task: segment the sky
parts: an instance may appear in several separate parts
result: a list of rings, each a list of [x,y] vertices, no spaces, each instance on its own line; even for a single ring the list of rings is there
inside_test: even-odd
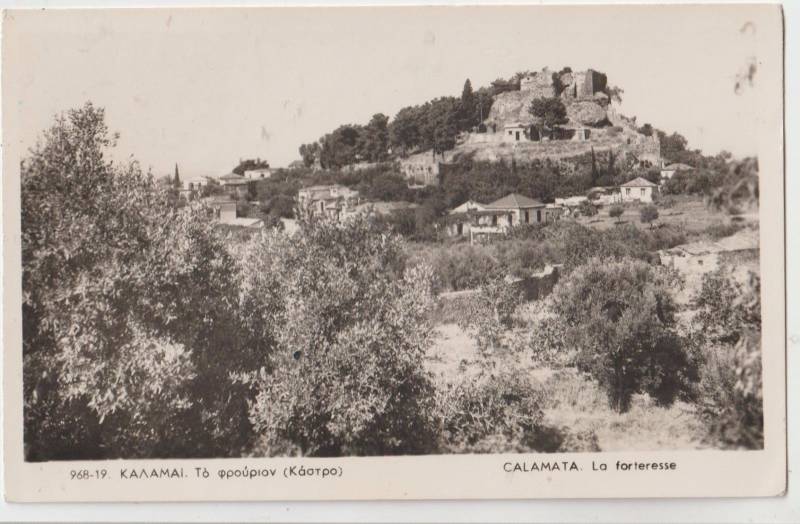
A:
[[[747,6],[709,6],[320,8],[80,10],[36,10],[7,14],[4,26],[3,75],[4,111],[14,111],[21,127],[5,137],[28,149],[51,123],[54,115],[88,101],[105,108],[109,127],[121,135],[114,157],[135,159],[158,175],[171,173],[177,163],[183,177],[229,173],[240,159],[259,157],[278,167],[299,158],[298,147],[345,123],[366,123],[375,112],[394,116],[400,108],[445,95],[459,96],[466,78],[477,88],[521,70],[593,68],[607,74],[609,83],[625,89],[618,112],[688,138],[690,145],[712,155],[725,149],[739,156],[756,155],[758,106],[754,89],[733,92],[736,79],[756,53],[760,27]]]

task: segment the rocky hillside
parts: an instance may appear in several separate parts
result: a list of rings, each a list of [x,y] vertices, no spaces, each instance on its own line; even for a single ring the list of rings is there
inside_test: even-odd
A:
[[[462,135],[455,148],[446,153],[447,160],[456,160],[465,154],[477,160],[494,161],[527,161],[546,158],[561,159],[582,155],[593,148],[597,151],[613,150],[624,155],[633,154],[637,160],[656,165],[660,159],[660,150],[657,138],[646,136],[638,132],[635,120],[617,114],[611,102],[617,90],[608,86],[606,75],[593,70],[574,72],[567,67],[556,74],[546,68],[538,72],[529,73],[519,78],[519,88],[495,95],[490,111],[480,131]],[[539,139],[539,134],[534,128],[542,123],[528,111],[533,101],[539,98],[556,98],[563,103],[567,121],[558,127],[565,131],[560,137]]]

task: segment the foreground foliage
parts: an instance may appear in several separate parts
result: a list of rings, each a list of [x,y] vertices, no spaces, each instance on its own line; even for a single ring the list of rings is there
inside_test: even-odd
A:
[[[249,415],[259,436],[259,452],[269,455],[291,453],[322,456],[422,453],[432,445],[432,385],[421,361],[431,342],[431,327],[427,320],[432,301],[430,270],[423,267],[405,268],[399,237],[384,234],[371,222],[356,220],[341,225],[326,221],[306,223],[299,234],[289,237],[275,233],[264,234],[245,246],[240,258],[243,278],[242,300],[263,331],[261,337],[275,341],[274,351],[269,356],[267,369],[254,378],[253,384],[258,392]]]
[[[246,395],[226,377],[230,370],[258,364],[242,343],[237,331],[235,281],[229,270],[233,262],[203,209],[192,205],[176,210],[137,165],[117,166],[104,158],[104,151],[114,143],[103,121],[103,111],[88,104],[59,118],[22,166],[23,337],[26,453],[27,459],[236,455],[247,443]]]
[[[730,268],[724,266],[704,277],[701,290],[695,298],[697,330],[695,334],[698,343],[707,348],[698,403],[712,439],[730,447],[739,447],[751,449],[763,447],[763,394],[760,335],[761,331],[760,278],[751,272],[744,283],[738,282]]]

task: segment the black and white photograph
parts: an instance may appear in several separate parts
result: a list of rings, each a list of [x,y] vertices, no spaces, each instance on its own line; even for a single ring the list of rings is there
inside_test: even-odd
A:
[[[779,92],[781,78],[765,41],[780,43],[777,9],[728,6],[649,7],[473,7],[19,10],[6,12],[3,30],[4,116],[16,125],[3,136],[15,150],[20,301],[14,308],[21,344],[4,348],[21,356],[20,426],[22,460],[30,465],[72,461],[518,455],[537,459],[506,463],[504,472],[585,467],[568,463],[585,454],[768,450],[764,434],[785,432],[784,426],[765,427],[765,387],[782,394],[783,371],[764,375],[764,300],[783,300],[782,287],[763,288],[762,278],[783,279],[781,264],[766,277],[762,210],[772,214],[784,176],[780,156],[780,113],[764,113],[764,93]],[[783,347],[770,348],[781,367]]]

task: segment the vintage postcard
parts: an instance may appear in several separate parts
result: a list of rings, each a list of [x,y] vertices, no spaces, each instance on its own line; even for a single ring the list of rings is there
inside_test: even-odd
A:
[[[11,10],[3,14],[2,51],[5,497],[11,501],[122,501],[460,499],[778,496],[786,489],[783,29],[780,5],[713,5],[111,9]]]

